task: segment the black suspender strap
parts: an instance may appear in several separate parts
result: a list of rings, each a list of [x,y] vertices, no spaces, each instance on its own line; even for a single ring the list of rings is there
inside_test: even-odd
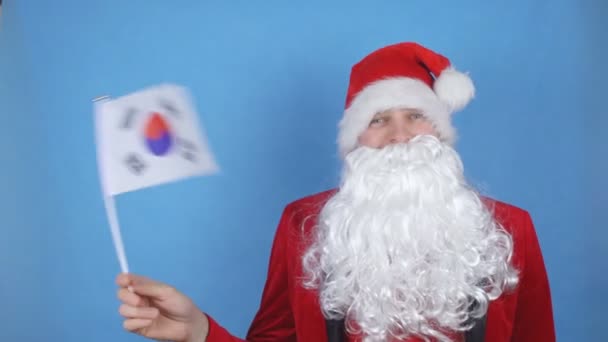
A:
[[[330,320],[326,319],[325,321],[326,325],[327,339],[328,342],[344,342],[346,341],[345,337],[345,333],[344,320]]]
[[[474,320],[474,326],[469,330],[465,332],[465,342],[485,342],[486,326],[487,317],[484,313],[484,316]]]
[[[329,342],[345,342],[346,340],[344,322],[344,320],[331,320],[325,319],[326,326],[327,340]],[[486,326],[487,316],[485,315],[480,318],[475,320],[473,327],[469,330],[465,332],[465,342],[485,342]]]

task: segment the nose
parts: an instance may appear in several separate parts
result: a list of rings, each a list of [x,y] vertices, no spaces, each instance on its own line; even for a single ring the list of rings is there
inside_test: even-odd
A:
[[[405,143],[409,142],[409,140],[413,138],[414,134],[412,132],[407,126],[408,125],[394,125],[394,127],[392,127],[391,135],[389,140],[391,144],[401,143]]]

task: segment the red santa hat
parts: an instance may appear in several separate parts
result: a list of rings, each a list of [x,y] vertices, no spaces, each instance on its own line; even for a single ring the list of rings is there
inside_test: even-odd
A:
[[[456,132],[451,123],[451,114],[464,108],[474,96],[475,90],[472,80],[465,74],[454,69],[447,58],[416,43],[406,42],[387,46],[373,52],[353,66],[351,72],[344,113],[339,125],[338,142],[340,153],[343,157],[357,146],[358,137],[368,126],[373,116],[382,111],[398,108],[418,108],[434,125],[442,141],[453,144],[456,138]]]

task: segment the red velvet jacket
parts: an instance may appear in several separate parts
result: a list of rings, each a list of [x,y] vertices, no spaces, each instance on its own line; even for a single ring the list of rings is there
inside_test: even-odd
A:
[[[277,229],[271,253],[267,278],[259,309],[250,327],[246,340],[255,342],[268,341],[288,341],[321,342],[326,341],[325,321],[320,309],[315,292],[303,289],[300,284],[300,276],[302,275],[301,256],[309,243],[316,215],[335,190],[331,190],[300,199],[286,206]],[[486,199],[487,205],[493,207],[497,220],[512,234],[514,241],[513,262],[520,272],[520,284],[514,291],[503,295],[489,305],[487,317],[486,342],[514,341],[519,342],[555,342],[554,326],[549,285],[543,259],[532,220],[526,211],[498,201]],[[244,341],[232,335],[209,316],[210,325],[207,342],[227,342]],[[350,342],[358,338],[349,337]]]

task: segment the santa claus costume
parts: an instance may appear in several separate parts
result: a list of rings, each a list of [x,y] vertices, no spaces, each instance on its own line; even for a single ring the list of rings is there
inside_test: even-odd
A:
[[[447,58],[416,43],[399,43],[376,50],[353,66],[342,120],[339,125],[338,146],[345,163],[339,188],[296,200],[285,207],[274,239],[265,286],[260,306],[246,337],[246,341],[291,341],[320,342],[330,340],[359,341],[482,341],[552,342],[555,338],[549,283],[534,226],[529,213],[517,207],[481,195],[464,179],[462,162],[453,147],[457,135],[450,118],[474,97],[474,85],[469,77],[453,68]],[[376,149],[358,145],[358,138],[376,114],[391,109],[415,109],[431,122],[437,134],[417,136],[407,142]],[[209,316],[208,342],[240,341]]]

